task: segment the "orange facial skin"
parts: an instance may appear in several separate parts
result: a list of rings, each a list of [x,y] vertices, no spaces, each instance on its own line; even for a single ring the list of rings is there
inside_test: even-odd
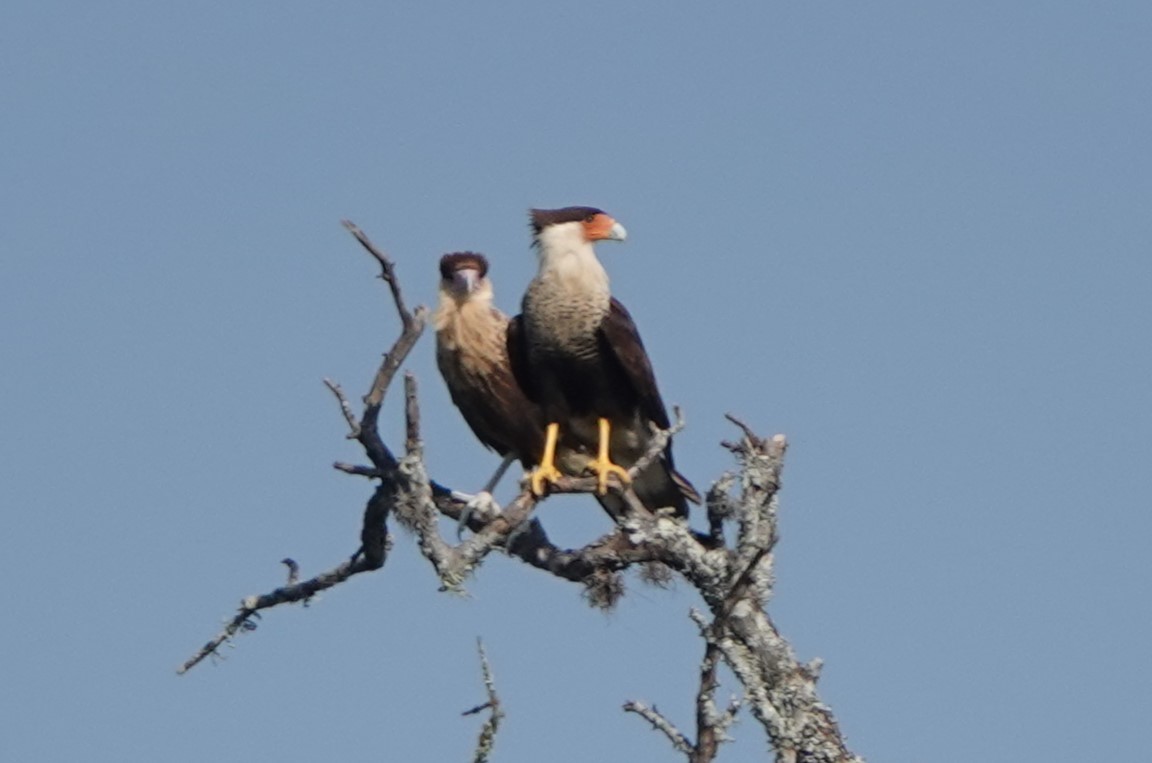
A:
[[[586,241],[597,241],[613,238],[612,232],[616,222],[612,217],[605,213],[598,213],[583,221],[582,224],[584,228]]]

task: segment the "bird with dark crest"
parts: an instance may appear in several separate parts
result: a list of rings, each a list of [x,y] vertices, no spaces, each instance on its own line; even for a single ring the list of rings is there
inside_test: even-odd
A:
[[[523,296],[522,313],[509,325],[509,359],[524,391],[542,407],[546,430],[540,461],[531,476],[531,489],[541,496],[549,483],[572,470],[557,461],[557,453],[573,451],[589,454],[583,464],[598,477],[598,495],[605,496],[610,474],[629,484],[628,470],[650,449],[654,426],[666,430],[671,424],[648,356],[632,318],[622,304],[611,295],[608,276],[592,247],[598,241],[626,239],[626,229],[604,211],[590,207],[568,207],[560,209],[531,209],[530,220],[540,268]],[[687,501],[701,502],[696,489],[674,469],[671,444],[630,482],[638,498],[649,510],[671,507],[679,517],[688,516]]]

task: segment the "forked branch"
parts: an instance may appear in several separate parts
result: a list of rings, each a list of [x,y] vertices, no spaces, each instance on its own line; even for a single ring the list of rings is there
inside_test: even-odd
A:
[[[315,594],[358,574],[382,568],[392,543],[387,521],[393,516],[413,532],[421,551],[432,565],[444,589],[458,589],[491,552],[499,549],[542,571],[582,585],[591,604],[610,608],[623,593],[623,571],[640,564],[648,580],[666,578],[671,569],[698,591],[708,611],[690,613],[705,644],[696,699],[694,740],[648,702],[630,701],[623,707],[658,729],[690,763],[707,763],[715,758],[743,706],[749,708],[780,763],[835,763],[860,761],[844,745],[835,718],[816,693],[817,663],[800,664],[765,609],[774,585],[773,550],[778,538],[778,494],[787,442],[782,435],[762,439],[745,423],[729,415],[741,436],[725,444],[736,460],[736,469],[719,477],[706,496],[708,534],[697,532],[671,513],[647,511],[628,487],[612,479],[608,487],[629,500],[613,531],[577,550],[554,546],[535,513],[540,499],[525,488],[504,508],[493,503],[475,512],[449,488],[431,479],[425,468],[416,377],[407,374],[404,383],[405,438],[403,455],[398,458],[382,439],[376,425],[386,393],[426,325],[425,308],[407,309],[394,263],[352,222],[343,224],[378,263],[400,319],[400,333],[378,366],[358,417],[339,384],[324,380],[337,401],[351,438],[360,442],[370,465],[334,463],[339,471],[379,481],[365,506],[359,547],[351,557],[325,572],[303,581],[291,577],[288,584],[263,595],[248,597],[220,632],[179,668],[181,674],[218,651],[239,633],[254,629],[262,610],[287,603],[307,603]],[[476,746],[475,761],[487,761],[503,713],[481,645],[481,661],[489,700],[471,711],[492,710]],[[634,474],[658,456],[684,423],[677,409],[675,426],[655,433],[650,450],[634,465]],[[716,701],[721,661],[743,689],[743,698],[733,698],[722,710]],[[596,490],[595,477],[563,477],[550,486],[553,493],[590,493]],[[463,520],[472,535],[454,545],[441,535],[439,517]]]

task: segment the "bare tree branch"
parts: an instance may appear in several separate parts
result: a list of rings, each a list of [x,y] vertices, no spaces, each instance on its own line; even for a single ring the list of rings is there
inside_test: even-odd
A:
[[[717,753],[720,743],[727,740],[726,729],[735,719],[741,702],[735,700],[726,713],[720,714],[715,703],[715,693],[719,685],[716,673],[719,653],[714,644],[707,643],[700,671],[700,686],[697,696],[697,740],[689,760],[693,763],[707,763],[713,760]]]
[[[782,435],[762,439],[743,420],[727,415],[741,435],[735,442],[724,442],[738,464],[710,487],[706,499],[708,534],[696,532],[681,518],[643,508],[631,488],[611,478],[608,486],[626,500],[628,508],[617,517],[615,530],[578,549],[563,549],[553,544],[535,512],[540,500],[526,488],[503,508],[494,503],[471,512],[464,521],[472,536],[454,545],[440,535],[440,516],[460,521],[468,506],[453,490],[431,479],[424,464],[417,382],[412,374],[405,375],[405,436],[403,457],[397,458],[378,433],[378,417],[386,392],[425,327],[426,309],[407,309],[393,262],[358,228],[347,220],[343,224],[379,264],[401,322],[401,330],[373,377],[360,417],[356,418],[340,385],[326,379],[352,437],[360,443],[371,465],[333,464],[339,471],[379,481],[365,505],[360,547],[352,557],[330,570],[302,582],[293,567],[288,585],[263,595],[247,597],[223,629],[178,670],[182,673],[214,654],[237,634],[254,628],[262,610],[285,603],[305,603],[315,594],[360,573],[381,568],[392,544],[387,521],[392,516],[411,531],[445,589],[456,589],[497,548],[544,572],[583,585],[590,604],[610,608],[624,592],[622,572],[637,565],[642,578],[659,584],[673,570],[697,590],[708,611],[691,613],[705,643],[695,707],[696,741],[692,741],[653,706],[633,701],[623,706],[660,730],[691,763],[712,762],[744,704],[763,729],[777,761],[791,763],[847,763],[861,760],[845,747],[832,711],[817,696],[819,660],[802,665],[765,610],[774,586],[773,550],[778,538],[779,487],[787,441]],[[472,711],[493,710],[476,747],[476,761],[486,761],[502,714],[481,645],[481,661],[490,700]],[[718,665],[722,660],[743,688],[744,698],[731,700],[722,711],[716,703]],[[684,424],[679,409],[671,428],[655,432],[649,451],[633,466],[633,476],[656,458]],[[551,485],[550,493],[593,493],[598,486],[595,477],[563,477]]]
[[[323,382],[336,398],[340,407],[342,413],[350,429],[349,439],[355,439],[359,433],[359,424],[345,395],[340,385],[326,377]]]
[[[649,722],[655,730],[659,731],[667,737],[676,750],[690,756],[693,752],[694,746],[681,731],[655,708],[636,701],[628,701],[623,706],[623,711],[636,713]]]
[[[349,464],[342,462],[334,462],[333,468],[348,474],[378,479],[384,477],[385,473],[380,470],[370,466]]]
[[[740,493],[726,508],[726,514],[739,526],[734,548],[705,549],[689,541],[686,530],[665,519],[631,518],[622,525],[638,535],[698,590],[711,610],[712,622],[697,614],[707,646],[701,677],[707,679],[711,674],[710,662],[718,653],[745,688],[747,705],[765,730],[778,761],[860,761],[846,748],[830,709],[818,700],[815,671],[798,663],[789,644],[780,635],[763,608],[772,590],[772,551],[777,539],[778,488],[787,444],[783,435],[763,440],[737,420],[743,436],[739,442],[727,444],[738,460]],[[698,740],[688,758],[692,761],[709,761],[724,730],[736,716],[733,708],[728,715],[710,712],[708,698],[698,699]]]
[[[363,231],[350,220],[345,219],[341,223],[377,261],[381,267],[381,278],[389,285],[392,297],[404,329],[407,330],[413,322],[415,316],[407,310],[399,282],[395,273],[394,263],[379,249],[375,246]]]
[[[663,455],[666,447],[673,437],[684,429],[685,423],[681,409],[677,406],[672,406],[675,419],[671,426],[667,429],[654,428],[654,435],[647,451],[635,463],[629,471],[629,477],[634,480],[641,472],[645,471],[652,462]]]
[[[260,611],[282,604],[306,602],[321,591],[330,588],[356,574],[373,570],[379,567],[370,567],[363,556],[343,562],[335,568],[304,581],[278,588],[267,594],[246,597],[242,602],[238,612],[227,623],[222,631],[209,641],[177,670],[177,674],[183,674],[210,656],[218,655],[218,649],[239,633],[255,630]]]
[[[384,357],[365,398],[364,412],[357,423],[340,385],[325,378],[325,384],[337,399],[352,437],[360,442],[382,480],[365,506],[360,547],[351,558],[332,569],[306,581],[277,589],[268,594],[247,597],[223,630],[180,667],[178,673],[184,673],[211,655],[218,655],[218,649],[239,633],[253,629],[260,610],[282,604],[304,602],[320,591],[342,582],[353,575],[382,568],[392,542],[385,523],[395,499],[394,482],[389,478],[400,465],[378,434],[377,419],[386,389],[423,331],[426,309],[418,306],[413,314],[405,306],[393,263],[350,221],[344,221],[345,226],[380,264],[383,278],[389,285],[402,325],[401,334]],[[365,475],[369,469],[349,467],[348,471]]]
[[[473,759],[473,763],[486,763],[489,759],[494,745],[495,737],[504,715],[499,697],[496,691],[492,673],[482,640],[478,638],[477,644],[485,687],[487,695],[487,701],[462,713],[465,716],[479,713],[486,709],[491,709],[491,714],[481,730],[477,743]]]
[[[297,562],[290,558],[285,558],[280,562],[288,567],[288,578],[287,583],[289,586],[294,585],[299,581],[299,566]]]

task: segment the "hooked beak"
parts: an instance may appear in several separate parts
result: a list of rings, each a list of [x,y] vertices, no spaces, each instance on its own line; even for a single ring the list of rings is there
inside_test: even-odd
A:
[[[453,273],[452,281],[456,290],[463,294],[471,294],[476,288],[480,279],[479,270],[475,268],[461,268]]]
[[[625,241],[627,237],[627,232],[623,225],[618,222],[614,222],[606,238],[609,240]]]

